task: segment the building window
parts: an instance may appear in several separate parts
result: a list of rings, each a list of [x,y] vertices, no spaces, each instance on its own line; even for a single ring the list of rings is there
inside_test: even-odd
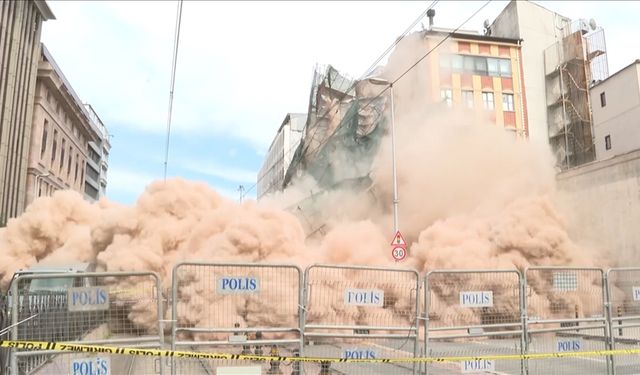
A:
[[[483,92],[482,95],[483,99],[484,109],[488,110],[492,110],[495,108],[494,103],[494,94],[491,92]]]
[[[452,107],[453,102],[452,101],[452,90],[450,89],[441,89],[441,98],[443,102],[445,102],[448,107]]]
[[[475,72],[476,74],[485,76],[488,75],[487,62],[487,58],[483,57],[474,57],[475,68]]]
[[[441,70],[446,71],[452,71],[458,73],[465,73],[474,75],[504,77],[512,77],[511,59],[469,55],[449,54],[441,54],[439,58],[439,65]]]
[[[487,60],[488,72],[489,76],[499,76],[500,72],[499,71],[499,63],[498,59],[492,58],[488,58]]]
[[[507,59],[499,59],[499,64],[500,76],[503,77],[511,77],[512,75],[511,64],[511,60]]]
[[[601,107],[605,107],[606,105],[606,97],[605,92],[602,92],[600,95],[600,97]]]
[[[59,169],[61,173],[63,168],[64,162],[65,152],[66,140],[63,138],[61,142],[61,155],[59,163]]]
[[[41,154],[40,158],[42,159],[45,153],[47,144],[48,132],[48,122],[45,118],[43,128],[41,144]]]
[[[610,150],[611,148],[611,140],[610,135],[606,135],[608,136],[605,136],[605,148],[606,150]]]
[[[67,166],[67,180],[70,176],[72,160],[72,147],[69,147],[68,161]]]
[[[57,146],[57,130],[54,129],[53,138],[52,151],[51,156],[51,160],[52,166],[55,161]]]
[[[502,95],[503,101],[503,111],[514,112],[514,98],[513,94],[504,94]]]
[[[464,72],[471,73],[475,72],[474,71],[474,63],[473,56],[463,56],[463,68]]]
[[[77,183],[78,177],[78,168],[79,170],[78,158],[79,158],[77,154],[76,159],[75,168],[75,172],[74,183]]]
[[[451,62],[452,70],[455,72],[459,72],[463,70],[463,57],[464,56],[455,54],[451,56]]]
[[[462,101],[465,107],[468,108],[473,108],[474,106],[474,96],[473,91],[467,90],[463,90],[462,93]]]

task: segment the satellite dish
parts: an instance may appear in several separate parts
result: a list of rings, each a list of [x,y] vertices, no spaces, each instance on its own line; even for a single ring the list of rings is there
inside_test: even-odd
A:
[[[484,20],[484,24],[483,24],[485,29],[488,29],[490,25],[489,20],[490,19],[486,19]]]
[[[597,25],[595,20],[592,17],[589,22],[589,26],[590,26],[592,30],[596,30]]]

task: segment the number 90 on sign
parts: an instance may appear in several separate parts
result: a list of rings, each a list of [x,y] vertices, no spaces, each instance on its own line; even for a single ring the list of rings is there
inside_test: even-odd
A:
[[[397,261],[403,260],[406,257],[407,253],[405,248],[401,247],[394,247],[392,251],[392,257]]]

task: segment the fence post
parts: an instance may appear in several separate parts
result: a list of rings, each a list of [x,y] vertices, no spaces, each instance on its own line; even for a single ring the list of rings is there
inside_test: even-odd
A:
[[[429,314],[430,294],[428,280],[428,273],[424,279],[424,291],[425,307],[424,311],[425,317],[424,328],[425,326],[424,339],[424,347],[425,357],[429,357],[428,341],[429,335]],[[428,364],[426,361],[424,364],[425,370],[425,374],[428,375],[429,370],[428,369]]]
[[[12,312],[11,321],[12,326],[11,331],[11,339],[15,341],[18,339],[18,315],[19,311],[18,308],[19,303],[18,288],[19,278],[14,278],[11,287],[11,308]],[[11,375],[18,375],[18,365],[17,360],[16,349],[12,348],[10,351],[10,371]]]
[[[528,353],[527,348],[527,319],[526,296],[527,291],[526,288],[526,272],[523,278],[521,271],[518,271],[519,277],[520,291],[521,295],[520,300],[521,324],[522,324],[521,341],[521,355]],[[528,367],[527,369],[528,360],[521,358],[521,375],[525,375],[528,374]]]

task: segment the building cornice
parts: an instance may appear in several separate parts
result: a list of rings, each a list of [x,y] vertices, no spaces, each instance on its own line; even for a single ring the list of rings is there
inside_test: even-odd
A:
[[[36,7],[42,16],[43,17],[43,21],[52,20],[56,20],[55,16],[51,10],[45,0],[35,0],[34,2],[36,6]]]

